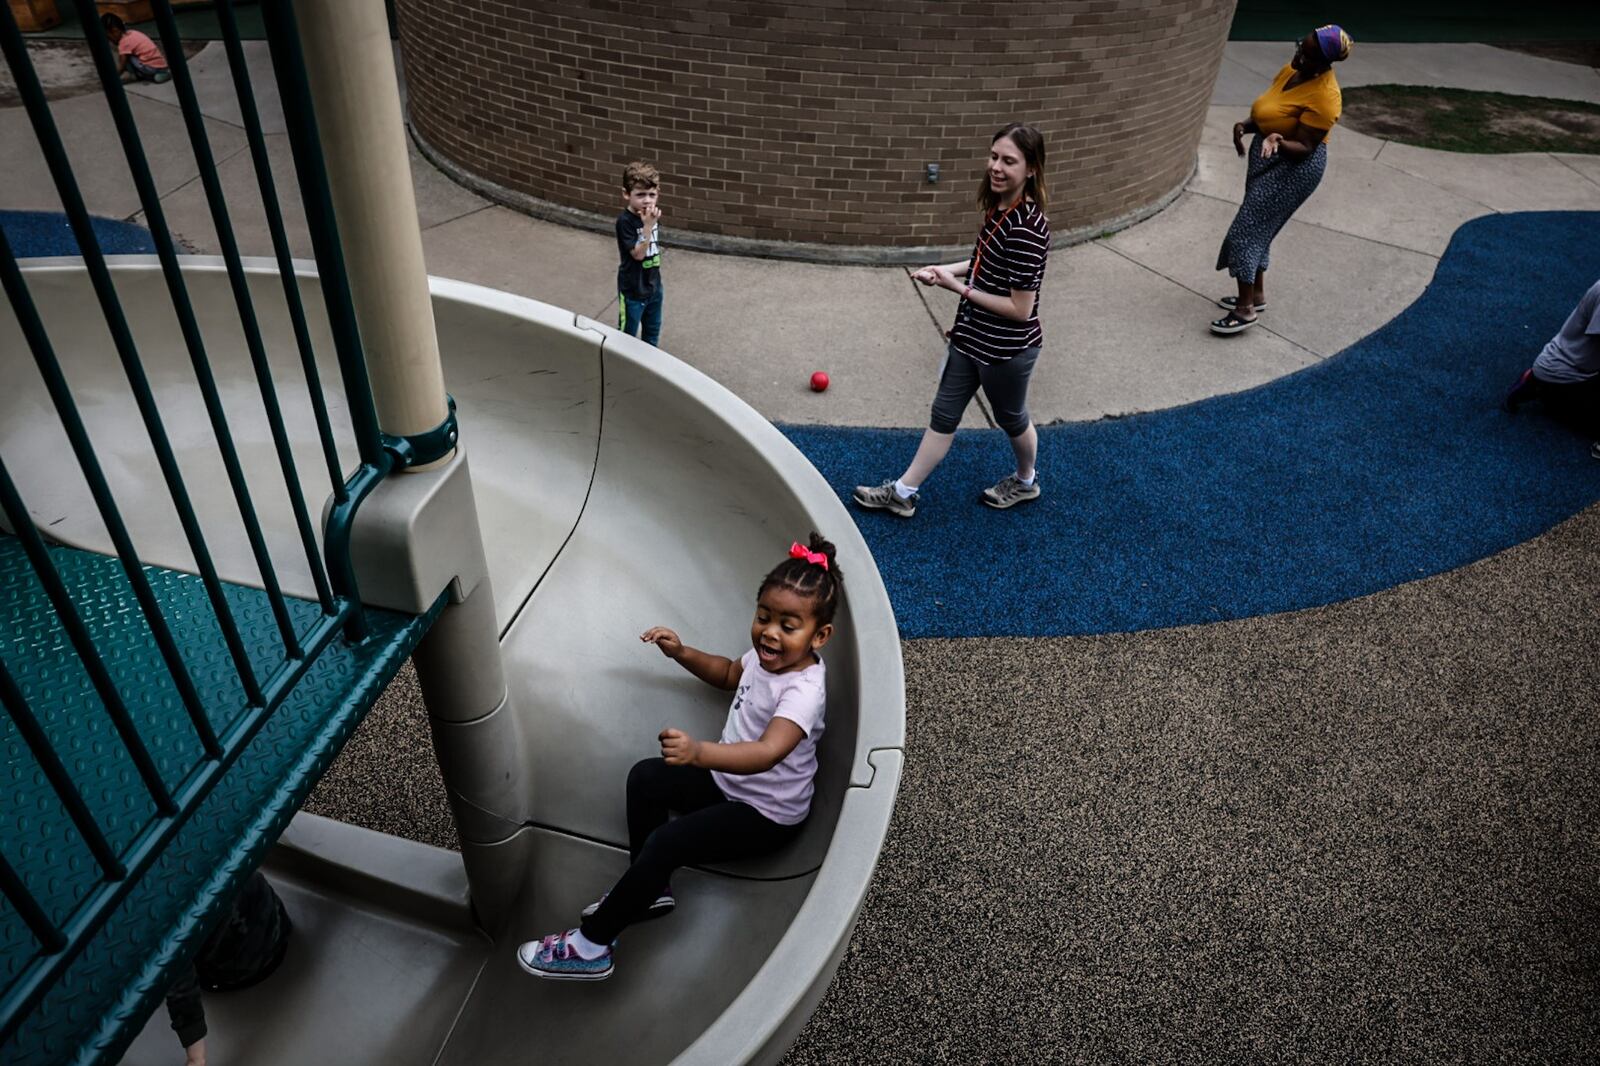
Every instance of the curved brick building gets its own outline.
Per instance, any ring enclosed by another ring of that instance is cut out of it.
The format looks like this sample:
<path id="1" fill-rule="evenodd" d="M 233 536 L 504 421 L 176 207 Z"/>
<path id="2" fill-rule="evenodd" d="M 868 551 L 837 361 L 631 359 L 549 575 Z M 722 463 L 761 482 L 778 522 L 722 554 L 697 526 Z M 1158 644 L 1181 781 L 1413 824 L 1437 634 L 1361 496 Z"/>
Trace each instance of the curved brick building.
<path id="1" fill-rule="evenodd" d="M 412 129 L 426 154 L 465 184 L 530 212 L 610 229 L 623 163 L 642 156 L 661 166 L 671 243 L 757 253 L 859 261 L 916 261 L 927 248 L 967 248 L 974 232 L 973 198 L 990 134 L 1007 120 L 1031 121 L 1047 134 L 1051 222 L 1060 239 L 1089 237 L 1145 216 L 1174 196 L 1189 176 L 1235 0 L 1062 0 L 1058 2 L 954 2 L 950 0 L 814 0 L 804 3 L 691 0 L 521 4 L 494 0 L 398 0 Z M 940 168 L 937 184 L 926 179 L 930 162 Z"/>

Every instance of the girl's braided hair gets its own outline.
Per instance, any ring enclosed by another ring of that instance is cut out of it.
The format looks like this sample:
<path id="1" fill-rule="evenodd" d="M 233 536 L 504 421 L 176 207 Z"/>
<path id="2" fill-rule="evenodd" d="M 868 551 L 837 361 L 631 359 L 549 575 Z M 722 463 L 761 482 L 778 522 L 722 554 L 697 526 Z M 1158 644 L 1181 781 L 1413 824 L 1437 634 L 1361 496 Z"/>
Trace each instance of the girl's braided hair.
<path id="1" fill-rule="evenodd" d="M 765 577 L 758 591 L 758 598 L 772 587 L 786 588 L 812 601 L 814 618 L 819 626 L 830 623 L 834 616 L 842 590 L 842 574 L 837 567 L 835 546 L 813 530 L 804 554 L 795 553 L 772 569 Z M 819 556 L 825 559 L 825 564 L 814 560 Z"/>

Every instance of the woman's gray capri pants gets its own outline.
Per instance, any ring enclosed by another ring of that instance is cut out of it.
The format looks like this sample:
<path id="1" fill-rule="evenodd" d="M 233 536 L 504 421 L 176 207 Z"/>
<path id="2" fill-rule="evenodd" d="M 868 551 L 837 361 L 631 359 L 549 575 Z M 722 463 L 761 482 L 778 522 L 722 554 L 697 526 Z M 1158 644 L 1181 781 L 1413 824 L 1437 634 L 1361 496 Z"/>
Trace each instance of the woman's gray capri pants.
<path id="1" fill-rule="evenodd" d="M 936 433 L 954 433 L 965 409 L 980 386 L 989 401 L 996 424 L 1012 438 L 1025 433 L 1031 423 L 1026 404 L 1029 381 L 1040 350 L 1039 346 L 1026 348 L 1008 360 L 990 365 L 982 365 L 950 344 L 931 414 L 930 427 Z"/>

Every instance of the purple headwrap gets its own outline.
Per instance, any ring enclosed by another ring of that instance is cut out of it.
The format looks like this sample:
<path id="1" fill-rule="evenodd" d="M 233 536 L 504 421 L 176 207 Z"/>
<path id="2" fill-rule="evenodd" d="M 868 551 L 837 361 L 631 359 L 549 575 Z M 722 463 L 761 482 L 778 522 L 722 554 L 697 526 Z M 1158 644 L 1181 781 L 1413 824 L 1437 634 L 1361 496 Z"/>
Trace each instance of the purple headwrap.
<path id="1" fill-rule="evenodd" d="M 1340 26 L 1330 23 L 1315 30 L 1316 39 L 1324 59 L 1331 64 L 1347 57 L 1349 53 L 1350 40 Z"/>

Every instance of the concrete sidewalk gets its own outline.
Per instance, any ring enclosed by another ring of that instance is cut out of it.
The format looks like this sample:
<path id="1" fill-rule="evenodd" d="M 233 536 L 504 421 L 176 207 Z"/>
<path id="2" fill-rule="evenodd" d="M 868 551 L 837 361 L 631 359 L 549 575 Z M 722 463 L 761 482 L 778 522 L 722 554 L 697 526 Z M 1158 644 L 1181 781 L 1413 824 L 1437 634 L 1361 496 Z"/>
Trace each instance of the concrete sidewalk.
<path id="1" fill-rule="evenodd" d="M 1227 45 L 1193 179 L 1167 210 L 1112 237 L 1055 251 L 1041 307 L 1047 340 L 1030 399 L 1037 421 L 1086 420 L 1169 407 L 1258 385 L 1328 357 L 1388 321 L 1421 294 L 1454 230 L 1472 218 L 1495 212 L 1557 209 L 1600 210 L 1600 156 L 1543 154 L 1472 156 L 1415 148 L 1336 128 L 1330 139 L 1328 176 L 1275 244 L 1268 317 L 1248 334 L 1219 340 L 1205 329 L 1230 281 L 1212 265 L 1242 191 L 1243 164 L 1231 147 L 1229 129 L 1289 55 L 1289 45 L 1238 41 Z M 663 199 L 667 227 L 665 349 L 722 382 L 775 422 L 917 427 L 924 423 L 956 298 L 912 283 L 906 269 L 822 265 L 729 257 L 671 249 L 672 204 L 694 194 L 667 176 Z M 537 298 L 607 322 L 615 321 L 615 249 L 608 237 L 530 218 L 481 199 L 452 182 L 413 150 L 411 164 L 429 271 Z M 1443 85 L 1600 101 L 1600 75 L 1593 70 L 1481 45 L 1369 45 L 1337 71 L 1345 86 L 1383 81 Z M 133 109 L 152 162 L 169 227 L 196 253 L 219 250 L 171 84 L 130 86 Z M 223 48 L 215 43 L 190 61 L 208 114 L 207 128 L 240 247 L 247 255 L 272 252 Z M 95 93 L 52 104 L 86 198 L 94 213 L 145 223 L 102 100 Z M 23 111 L 0 109 L 0 142 L 24 147 L 0 158 L 0 209 L 60 210 Z M 245 44 L 294 254 L 311 256 L 264 44 Z M 819 396 L 806 387 L 815 369 L 828 370 L 834 387 Z M 968 424 L 984 425 L 987 413 L 974 404 Z"/>

